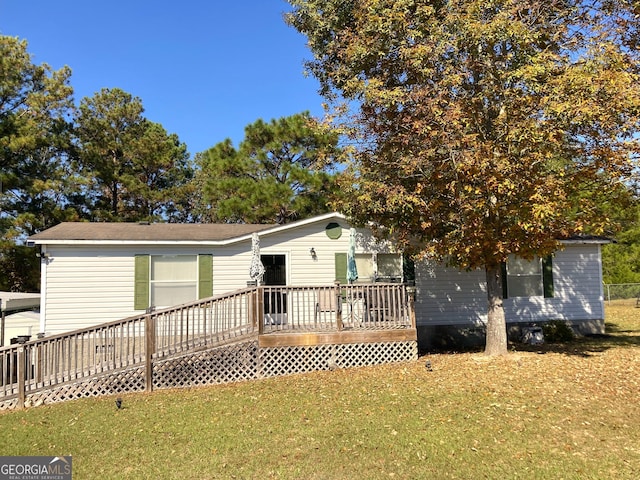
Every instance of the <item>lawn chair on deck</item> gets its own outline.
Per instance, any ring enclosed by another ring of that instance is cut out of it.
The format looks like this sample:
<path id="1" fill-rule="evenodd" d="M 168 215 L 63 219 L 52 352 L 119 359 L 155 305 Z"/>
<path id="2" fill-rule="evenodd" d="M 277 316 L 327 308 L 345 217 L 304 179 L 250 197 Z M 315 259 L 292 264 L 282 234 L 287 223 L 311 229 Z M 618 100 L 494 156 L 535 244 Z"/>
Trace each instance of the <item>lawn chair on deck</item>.
<path id="1" fill-rule="evenodd" d="M 314 320 L 318 323 L 318 319 L 321 317 L 321 313 L 333 313 L 338 311 L 338 303 L 336 293 L 333 289 L 325 289 L 317 291 L 317 302 L 315 308 L 315 313 Z"/>
<path id="2" fill-rule="evenodd" d="M 372 322 L 377 322 L 385 320 L 385 303 L 380 293 L 381 292 L 368 292 L 365 299 L 366 311 L 365 321 Z"/>

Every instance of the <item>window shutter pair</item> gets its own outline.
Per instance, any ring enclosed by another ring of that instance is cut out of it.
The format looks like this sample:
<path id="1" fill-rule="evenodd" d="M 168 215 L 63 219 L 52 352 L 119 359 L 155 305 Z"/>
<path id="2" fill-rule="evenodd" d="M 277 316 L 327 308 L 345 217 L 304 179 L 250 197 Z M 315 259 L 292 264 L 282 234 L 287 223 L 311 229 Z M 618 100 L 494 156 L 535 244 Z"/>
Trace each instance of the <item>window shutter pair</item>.
<path id="1" fill-rule="evenodd" d="M 543 292 L 544 298 L 554 298 L 553 267 L 552 256 L 550 255 L 542 259 L 542 270 Z M 508 298 L 508 287 L 506 263 L 504 261 L 501 265 L 503 298 Z"/>
<path id="2" fill-rule="evenodd" d="M 149 307 L 150 301 L 150 255 L 136 255 L 134 266 L 134 310 L 145 310 Z M 213 295 L 213 256 L 209 254 L 198 255 L 198 298 L 206 298 Z"/>

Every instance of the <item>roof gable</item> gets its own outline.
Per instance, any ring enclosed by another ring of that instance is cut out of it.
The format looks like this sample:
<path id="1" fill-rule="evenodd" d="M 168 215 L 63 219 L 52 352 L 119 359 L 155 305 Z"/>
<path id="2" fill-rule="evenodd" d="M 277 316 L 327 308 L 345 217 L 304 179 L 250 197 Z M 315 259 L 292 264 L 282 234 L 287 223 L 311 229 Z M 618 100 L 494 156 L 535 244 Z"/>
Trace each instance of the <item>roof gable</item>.
<path id="1" fill-rule="evenodd" d="M 28 245 L 65 244 L 99 244 L 152 243 L 157 244 L 178 243 L 182 244 L 197 243 L 227 244 L 246 239 L 254 233 L 258 233 L 262 236 L 302 227 L 306 225 L 331 219 L 345 219 L 341 214 L 331 213 L 283 225 L 271 224 L 191 224 L 169 223 L 101 223 L 79 222 L 64 222 L 34 235 L 28 238 Z"/>

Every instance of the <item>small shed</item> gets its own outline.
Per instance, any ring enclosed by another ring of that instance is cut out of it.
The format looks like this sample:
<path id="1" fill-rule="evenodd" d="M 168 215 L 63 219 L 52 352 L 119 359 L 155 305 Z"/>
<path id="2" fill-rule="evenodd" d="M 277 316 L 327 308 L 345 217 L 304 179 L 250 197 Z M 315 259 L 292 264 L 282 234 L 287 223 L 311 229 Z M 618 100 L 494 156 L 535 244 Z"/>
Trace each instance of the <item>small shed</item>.
<path id="1" fill-rule="evenodd" d="M 5 346 L 10 340 L 6 334 L 7 327 L 11 327 L 11 333 L 16 336 L 21 335 L 32 335 L 33 326 L 35 321 L 39 325 L 39 320 L 35 316 L 17 317 L 13 317 L 14 320 L 19 321 L 20 325 L 16 324 L 14 329 L 13 321 L 8 319 L 12 317 L 10 314 L 32 310 L 37 310 L 40 306 L 40 293 L 0 292 L 0 347 Z M 8 320 L 13 324 L 7 325 Z"/>

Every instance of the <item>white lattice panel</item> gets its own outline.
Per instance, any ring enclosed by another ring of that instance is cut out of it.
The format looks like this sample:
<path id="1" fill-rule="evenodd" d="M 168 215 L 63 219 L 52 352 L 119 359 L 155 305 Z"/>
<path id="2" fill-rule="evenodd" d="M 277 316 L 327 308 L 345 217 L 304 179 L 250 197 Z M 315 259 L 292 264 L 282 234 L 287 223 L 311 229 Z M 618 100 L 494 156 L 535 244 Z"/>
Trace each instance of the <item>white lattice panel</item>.
<path id="1" fill-rule="evenodd" d="M 48 389 L 43 390 L 27 395 L 25 402 L 25 406 L 35 406 L 82 398 L 106 395 L 111 395 L 141 391 L 145 390 L 144 371 L 144 367 L 138 367 L 113 373 L 106 373 L 101 376 L 96 376 L 81 382 L 64 384 Z"/>
<path id="2" fill-rule="evenodd" d="M 392 342 L 388 343 L 375 343 L 343 344 L 338 346 L 338 357 L 337 361 L 339 366 L 352 367 L 365 366 L 410 361 L 417 359 L 418 351 L 417 346 L 417 342 Z"/>
<path id="3" fill-rule="evenodd" d="M 154 388 L 170 388 L 198 386 L 225 383 L 247 380 L 256 378 L 257 364 L 257 341 L 225 346 L 208 351 L 193 353 L 157 362 L 154 366 L 153 380 Z"/>
<path id="4" fill-rule="evenodd" d="M 332 360 L 336 357 L 335 353 L 336 345 L 317 345 L 315 346 L 291 346 L 261 349 L 259 365 L 260 364 L 259 377 L 268 377 L 331 369 L 333 366 Z"/>
<path id="5" fill-rule="evenodd" d="M 11 398 L 13 399 L 4 400 L 0 401 L 0 411 L 5 410 L 11 410 L 16 408 L 17 406 L 17 398 Z"/>
<path id="6" fill-rule="evenodd" d="M 390 342 L 388 343 L 370 343 L 285 347 L 265 348 L 260 351 L 260 369 L 258 374 L 262 377 L 266 377 L 340 368 L 345 368 L 406 361 L 417 359 L 417 342 Z"/>

